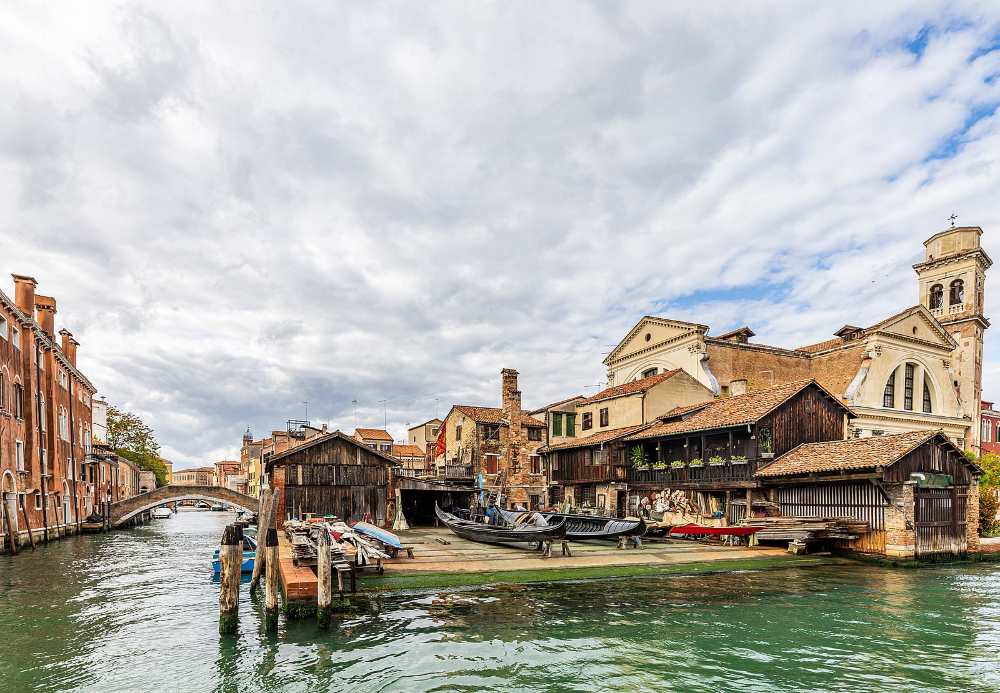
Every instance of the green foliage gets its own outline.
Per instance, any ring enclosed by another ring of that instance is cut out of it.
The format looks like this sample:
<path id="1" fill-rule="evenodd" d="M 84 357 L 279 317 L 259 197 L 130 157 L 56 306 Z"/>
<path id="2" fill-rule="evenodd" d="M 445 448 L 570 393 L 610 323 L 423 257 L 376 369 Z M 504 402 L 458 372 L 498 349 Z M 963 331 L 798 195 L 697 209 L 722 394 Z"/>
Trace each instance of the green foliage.
<path id="1" fill-rule="evenodd" d="M 746 456 L 740 455 L 735 455 L 730 458 L 730 463 L 735 464 L 740 464 L 745 463 L 749 460 Z"/>
<path id="2" fill-rule="evenodd" d="M 719 456 L 711 456 L 709 459 L 709 465 L 722 465 L 725 461 L 723 457 Z"/>
<path id="3" fill-rule="evenodd" d="M 108 431 L 108 444 L 120 456 L 133 462 L 141 469 L 151 471 L 155 474 L 158 487 L 167 484 L 167 471 L 160 454 L 160 445 L 156 440 L 152 429 L 136 415 L 109 405 L 107 417 Z"/>
<path id="4" fill-rule="evenodd" d="M 643 467 L 646 462 L 642 446 L 636 445 L 631 448 L 630 453 L 631 462 L 634 467 Z"/>
<path id="5" fill-rule="evenodd" d="M 984 471 L 984 475 L 979 479 L 980 488 L 996 489 L 1000 489 L 1000 456 L 995 453 L 986 453 L 977 460 L 973 459 Z"/>
<path id="6" fill-rule="evenodd" d="M 684 467 L 684 462 L 680 460 L 674 460 L 670 466 L 674 468 L 680 468 Z M 701 460 L 692 460 L 691 466 L 701 466 Z"/>
<path id="7" fill-rule="evenodd" d="M 996 518 L 997 513 L 1000 508 L 1000 492 L 995 488 L 985 488 L 981 486 L 979 490 L 979 534 L 982 536 L 990 535 L 998 529 Z"/>

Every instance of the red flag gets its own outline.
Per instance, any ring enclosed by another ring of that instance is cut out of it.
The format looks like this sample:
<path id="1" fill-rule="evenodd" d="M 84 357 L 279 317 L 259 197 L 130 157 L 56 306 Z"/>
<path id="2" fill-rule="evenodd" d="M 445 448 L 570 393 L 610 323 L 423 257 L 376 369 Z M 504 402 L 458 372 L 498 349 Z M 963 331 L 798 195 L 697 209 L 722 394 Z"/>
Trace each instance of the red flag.
<path id="1" fill-rule="evenodd" d="M 439 433 L 434 446 L 434 457 L 436 458 L 446 453 L 446 425 L 447 421 L 445 419 L 440 428 Z"/>

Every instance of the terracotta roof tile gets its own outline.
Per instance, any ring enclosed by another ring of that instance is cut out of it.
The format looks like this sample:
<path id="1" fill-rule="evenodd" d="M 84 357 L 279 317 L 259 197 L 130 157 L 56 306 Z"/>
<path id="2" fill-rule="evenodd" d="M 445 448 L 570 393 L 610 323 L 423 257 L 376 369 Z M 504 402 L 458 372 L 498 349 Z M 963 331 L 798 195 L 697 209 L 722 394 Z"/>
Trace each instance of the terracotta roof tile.
<path id="1" fill-rule="evenodd" d="M 382 429 L 362 428 L 356 428 L 355 431 L 356 436 L 366 440 L 381 440 L 391 442 L 393 439 L 391 435 L 386 431 Z"/>
<path id="2" fill-rule="evenodd" d="M 757 390 L 733 397 L 717 399 L 700 408 L 691 408 L 690 413 L 674 410 L 660 419 L 670 419 L 653 425 L 638 433 L 629 436 L 627 440 L 638 440 L 741 425 L 753 423 L 759 420 L 810 385 L 820 386 L 813 379 L 792 382 L 765 389 Z M 827 392 L 829 396 L 835 399 L 834 395 Z"/>
<path id="3" fill-rule="evenodd" d="M 758 477 L 780 477 L 822 472 L 870 469 L 877 467 L 888 467 L 925 442 L 937 435 L 940 431 L 917 431 L 905 433 L 807 444 L 800 445 L 756 472 Z"/>
<path id="4" fill-rule="evenodd" d="M 586 447 L 616 440 L 638 431 L 650 424 L 641 424 L 639 425 L 625 427 L 603 431 L 584 437 L 577 438 L 544 447 L 541 452 L 549 452 L 559 450 Z"/>
<path id="5" fill-rule="evenodd" d="M 454 409 L 458 410 L 477 423 L 504 423 L 504 413 L 501 408 L 491 407 L 483 407 L 467 405 L 454 405 Z M 546 427 L 545 423 L 531 416 L 529 412 L 522 410 L 522 424 L 533 427 Z"/>
<path id="6" fill-rule="evenodd" d="M 391 454 L 395 457 L 418 457 L 423 458 L 426 454 L 424 450 L 419 446 L 411 444 L 393 444 Z"/>
<path id="7" fill-rule="evenodd" d="M 581 401 L 580 404 L 585 404 L 615 397 L 644 392 L 679 373 L 682 369 L 674 369 L 656 375 L 636 380 L 620 385 L 609 387 Z"/>

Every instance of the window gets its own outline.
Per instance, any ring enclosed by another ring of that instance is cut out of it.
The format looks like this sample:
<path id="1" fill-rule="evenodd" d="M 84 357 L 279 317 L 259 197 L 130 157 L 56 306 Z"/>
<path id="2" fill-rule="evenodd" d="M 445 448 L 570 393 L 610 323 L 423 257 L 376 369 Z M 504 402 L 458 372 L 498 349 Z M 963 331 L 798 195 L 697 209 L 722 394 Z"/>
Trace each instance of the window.
<path id="1" fill-rule="evenodd" d="M 528 441 L 542 441 L 542 429 L 537 427 L 530 427 L 528 430 Z"/>
<path id="2" fill-rule="evenodd" d="M 566 432 L 566 437 L 575 437 L 575 414 L 565 414 Z"/>
<path id="3" fill-rule="evenodd" d="M 59 408 L 58 422 L 60 438 L 65 441 L 71 441 L 70 437 L 69 424 L 67 412 L 63 406 Z"/>
<path id="4" fill-rule="evenodd" d="M 4 373 L 0 370 L 0 411 L 5 410 L 6 408 L 6 379 Z"/>
<path id="5" fill-rule="evenodd" d="M 461 441 L 462 437 L 462 426 L 458 424 L 455 428 L 455 440 L 457 441 Z"/>
<path id="6" fill-rule="evenodd" d="M 500 439 L 500 424 L 483 424 L 480 428 L 484 441 L 493 441 L 498 442 Z"/>
<path id="7" fill-rule="evenodd" d="M 438 436 L 439 432 L 439 427 L 437 426 L 433 426 L 435 427 L 431 427 L 430 432 L 431 432 L 431 436 L 436 437 Z"/>
<path id="8" fill-rule="evenodd" d="M 498 472 L 500 455 L 499 454 L 487 453 L 484 456 L 484 466 L 486 474 L 495 474 Z"/>
<path id="9" fill-rule="evenodd" d="M 41 492 L 39 491 L 34 494 L 34 504 L 35 510 L 41 510 L 42 506 L 41 499 Z"/>
<path id="10" fill-rule="evenodd" d="M 599 412 L 599 425 L 602 427 L 607 427 L 609 424 L 609 412 L 608 408 L 601 408 Z"/>
<path id="11" fill-rule="evenodd" d="M 913 411 L 913 392 L 914 370 L 914 365 L 910 363 L 905 364 L 904 385 L 904 409 L 908 411 Z"/>
<path id="12" fill-rule="evenodd" d="M 881 436 L 885 434 L 885 430 L 873 429 L 871 433 L 872 436 Z"/>
<path id="13" fill-rule="evenodd" d="M 641 377 L 645 378 L 657 375 L 659 368 L 653 367 L 642 372 Z"/>
<path id="14" fill-rule="evenodd" d="M 894 396 L 895 370 L 890 376 L 885 387 L 883 397 L 883 407 L 888 408 L 894 408 Z"/>
<path id="15" fill-rule="evenodd" d="M 552 412 L 551 417 L 552 415 L 552 436 L 562 436 L 562 425 L 563 417 L 562 413 L 556 412 Z"/>
<path id="16" fill-rule="evenodd" d="M 981 422 L 981 442 L 991 442 L 992 425 L 990 420 L 984 417 Z"/>
<path id="17" fill-rule="evenodd" d="M 20 334 L 17 329 L 12 327 L 11 330 L 11 340 L 13 345 L 15 349 L 20 349 Z"/>
<path id="18" fill-rule="evenodd" d="M 49 475 L 47 455 L 47 450 L 43 448 L 41 452 L 42 474 L 44 477 Z"/>
<path id="19" fill-rule="evenodd" d="M 922 408 L 924 413 L 932 413 L 932 409 L 931 394 L 929 384 L 925 373 L 922 396 Z"/>
<path id="20" fill-rule="evenodd" d="M 39 421 L 42 432 L 46 431 L 45 401 L 43 397 L 39 396 Z"/>
<path id="21" fill-rule="evenodd" d="M 15 443 L 15 454 L 16 470 L 20 472 L 25 471 L 25 451 L 24 442 L 18 439 Z"/>
<path id="22" fill-rule="evenodd" d="M 57 378 L 60 386 L 64 389 L 68 389 L 69 385 L 68 383 L 68 379 L 67 375 L 65 371 L 59 370 Z"/>
<path id="23" fill-rule="evenodd" d="M 934 284 L 929 291 L 929 309 L 939 309 L 943 307 L 943 286 L 940 284 Z"/>
<path id="24" fill-rule="evenodd" d="M 962 279 L 956 279 L 950 283 L 950 288 L 949 305 L 954 305 L 963 304 L 965 300 L 964 283 Z"/>
<path id="25" fill-rule="evenodd" d="M 542 472 L 541 457 L 538 455 L 529 455 L 529 465 L 530 473 L 535 474 L 541 474 Z"/>
<path id="26" fill-rule="evenodd" d="M 592 420 L 592 412 L 587 412 L 582 414 L 582 429 L 587 430 L 591 429 L 593 425 Z"/>
<path id="27" fill-rule="evenodd" d="M 4 317 L 0 316 L 0 337 L 7 341 L 8 337 L 8 322 Z"/>

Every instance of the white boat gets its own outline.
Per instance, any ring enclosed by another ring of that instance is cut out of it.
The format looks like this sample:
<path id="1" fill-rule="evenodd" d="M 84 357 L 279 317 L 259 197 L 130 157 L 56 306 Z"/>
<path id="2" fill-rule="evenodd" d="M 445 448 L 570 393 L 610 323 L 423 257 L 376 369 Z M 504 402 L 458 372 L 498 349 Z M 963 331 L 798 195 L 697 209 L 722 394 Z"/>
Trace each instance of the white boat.
<path id="1" fill-rule="evenodd" d="M 168 519 L 172 517 L 173 513 L 168 507 L 159 507 L 154 509 L 151 516 L 155 519 Z"/>

